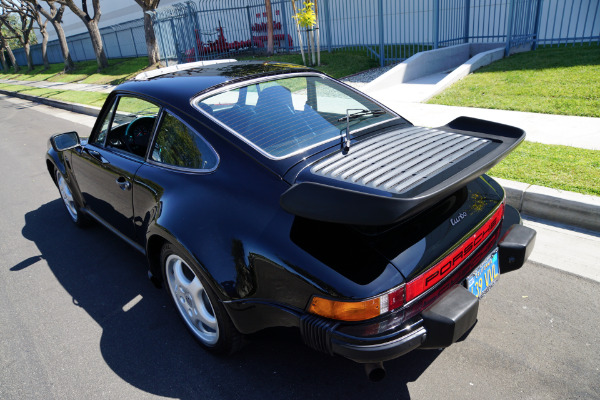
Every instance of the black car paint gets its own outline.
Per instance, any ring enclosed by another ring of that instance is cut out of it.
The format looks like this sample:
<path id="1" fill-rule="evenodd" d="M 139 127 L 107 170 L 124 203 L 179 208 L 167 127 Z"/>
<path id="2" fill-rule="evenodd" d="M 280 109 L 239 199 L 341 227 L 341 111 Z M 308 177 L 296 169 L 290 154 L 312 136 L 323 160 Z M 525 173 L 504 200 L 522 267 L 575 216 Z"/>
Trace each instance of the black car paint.
<path id="1" fill-rule="evenodd" d="M 48 150 L 49 167 L 60 169 L 75 190 L 75 196 L 82 207 L 90 207 L 102 220 L 116 228 L 139 250 L 147 254 L 152 274 L 160 278 L 157 256 L 163 243 L 172 243 L 192 261 L 224 303 L 237 329 L 243 333 L 251 333 L 270 326 L 301 326 L 300 318 L 313 295 L 349 300 L 369 298 L 402 284 L 423 270 L 476 228 L 477 224 L 505 198 L 502 188 L 489 178 L 479 178 L 440 203 L 441 212 L 417 215 L 403 227 L 391 227 L 382 234 L 360 227 L 321 224 L 286 213 L 279 205 L 281 194 L 291 186 L 293 172 L 306 164 L 306 156 L 301 154 L 277 161 L 263 158 L 247 144 L 198 112 L 190 103 L 190 99 L 207 89 L 252 76 L 257 78 L 300 72 L 305 69 L 287 66 L 261 71 L 261 65 L 251 64 L 247 70 L 236 68 L 237 76 L 225 67 L 221 76 L 210 75 L 179 73 L 157 79 L 149 85 L 145 82 L 126 82 L 110 95 L 102 110 L 98 121 L 106 114 L 114 97 L 123 94 L 136 95 L 168 109 L 202 135 L 218 154 L 220 161 L 216 170 L 207 173 L 186 171 L 159 165 L 134 157 L 123 157 L 112 150 L 85 143 L 64 153 Z M 453 227 L 450 222 L 452 215 L 464 211 L 470 215 L 460 225 Z M 337 259 L 326 258 L 318 253 L 325 247 L 340 255 Z M 330 143 L 313 150 L 315 154 L 326 154 L 333 150 Z M 116 181 L 120 176 L 131 182 L 131 188 L 123 190 Z M 402 118 L 377 129 L 410 124 Z M 99 128 L 97 121 L 90 138 L 94 138 Z M 315 232 L 330 232 L 320 238 Z M 90 178 L 90 185 L 80 184 Z M 102 194 L 97 188 L 108 190 Z M 96 151 L 101 157 L 91 156 Z"/>

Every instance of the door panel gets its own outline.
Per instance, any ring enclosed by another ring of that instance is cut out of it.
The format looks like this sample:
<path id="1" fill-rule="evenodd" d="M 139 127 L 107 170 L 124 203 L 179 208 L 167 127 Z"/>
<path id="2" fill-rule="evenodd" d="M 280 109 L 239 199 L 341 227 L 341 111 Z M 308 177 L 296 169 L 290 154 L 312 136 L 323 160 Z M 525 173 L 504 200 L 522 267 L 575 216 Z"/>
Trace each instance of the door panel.
<path id="1" fill-rule="evenodd" d="M 133 187 L 133 178 L 143 162 L 142 160 L 89 144 L 87 144 L 79 151 L 73 153 L 72 161 L 74 174 L 87 207 L 124 235 L 134 240 L 132 195 Z"/>

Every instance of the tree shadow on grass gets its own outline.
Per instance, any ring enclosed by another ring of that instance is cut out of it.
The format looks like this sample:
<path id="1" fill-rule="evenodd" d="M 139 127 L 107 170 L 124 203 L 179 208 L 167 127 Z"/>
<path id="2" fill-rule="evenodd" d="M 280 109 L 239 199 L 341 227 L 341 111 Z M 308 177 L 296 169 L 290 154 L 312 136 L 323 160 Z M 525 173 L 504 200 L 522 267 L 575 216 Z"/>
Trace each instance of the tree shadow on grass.
<path id="1" fill-rule="evenodd" d="M 285 398 L 410 398 L 406 383 L 415 381 L 439 355 L 439 351 L 417 351 L 387 363 L 388 378 L 377 384 L 367 381 L 362 366 L 341 358 L 329 356 L 309 349 L 302 343 L 298 331 L 284 328 L 267 330 L 249 337 L 247 346 L 239 353 L 226 357 L 216 357 L 203 350 L 186 331 L 166 294 L 154 287 L 146 277 L 146 259 L 103 228 L 96 225 L 82 231 L 69 222 L 61 200 L 57 199 L 27 213 L 22 235 L 37 245 L 41 255 L 31 257 L 10 268 L 16 274 L 43 258 L 59 282 L 72 297 L 74 306 L 83 308 L 103 329 L 99 348 L 105 362 L 122 379 L 141 390 L 157 395 L 183 399 L 210 398 L 244 399 Z"/>

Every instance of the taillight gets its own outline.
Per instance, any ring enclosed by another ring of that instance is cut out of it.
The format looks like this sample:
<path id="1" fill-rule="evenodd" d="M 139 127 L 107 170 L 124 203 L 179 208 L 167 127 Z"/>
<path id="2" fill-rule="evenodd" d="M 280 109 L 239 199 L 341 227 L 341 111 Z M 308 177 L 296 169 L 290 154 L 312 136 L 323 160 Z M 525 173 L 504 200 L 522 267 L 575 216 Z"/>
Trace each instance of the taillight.
<path id="1" fill-rule="evenodd" d="M 387 293 L 371 299 L 360 301 L 351 301 L 353 302 L 331 300 L 316 296 L 312 297 L 308 312 L 328 318 L 337 320 L 350 321 L 361 321 L 371 319 L 387 312 L 392 311 L 404 305 L 404 285 Z"/>

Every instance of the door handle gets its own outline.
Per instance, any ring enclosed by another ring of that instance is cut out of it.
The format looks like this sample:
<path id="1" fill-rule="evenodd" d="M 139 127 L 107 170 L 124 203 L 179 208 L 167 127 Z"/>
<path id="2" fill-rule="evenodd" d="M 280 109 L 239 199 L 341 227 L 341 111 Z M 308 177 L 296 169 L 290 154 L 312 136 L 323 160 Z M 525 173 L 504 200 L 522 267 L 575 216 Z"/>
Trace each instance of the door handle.
<path id="1" fill-rule="evenodd" d="M 98 152 L 94 150 L 88 149 L 86 149 L 86 152 L 91 156 L 99 161 L 103 164 L 108 164 L 109 162 Z"/>
<path id="2" fill-rule="evenodd" d="M 120 188 L 121 189 L 125 191 L 130 189 L 131 188 L 131 184 L 127 179 L 123 177 L 118 177 L 120 178 L 117 178 L 116 182 Z"/>

